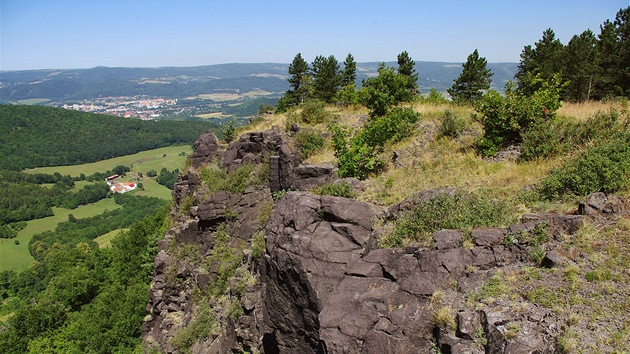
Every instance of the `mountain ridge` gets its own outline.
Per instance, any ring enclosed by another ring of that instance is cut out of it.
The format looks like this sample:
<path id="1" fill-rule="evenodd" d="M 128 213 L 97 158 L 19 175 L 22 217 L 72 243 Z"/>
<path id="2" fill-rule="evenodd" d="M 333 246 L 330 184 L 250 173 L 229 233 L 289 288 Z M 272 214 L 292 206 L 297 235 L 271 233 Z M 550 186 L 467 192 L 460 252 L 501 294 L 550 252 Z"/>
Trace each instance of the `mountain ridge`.
<path id="1" fill-rule="evenodd" d="M 182 98 L 204 94 L 229 91 L 248 92 L 261 89 L 278 95 L 290 88 L 287 81 L 289 64 L 281 63 L 228 63 L 211 65 L 187 67 L 130 68 L 124 67 L 97 67 L 85 69 L 43 69 L 12 71 L 0 71 L 0 102 L 11 103 L 29 99 L 76 100 L 110 96 L 139 95 L 159 96 L 167 98 Z M 419 74 L 418 84 L 421 92 L 428 92 L 432 87 L 442 92 L 451 86 L 453 81 L 461 71 L 461 63 L 422 61 L 416 61 L 416 69 Z M 488 63 L 488 68 L 494 72 L 492 89 L 501 90 L 506 82 L 513 79 L 518 63 Z M 364 79 L 376 74 L 380 62 L 357 63 L 357 86 Z M 396 62 L 384 62 L 389 66 L 396 66 Z"/>

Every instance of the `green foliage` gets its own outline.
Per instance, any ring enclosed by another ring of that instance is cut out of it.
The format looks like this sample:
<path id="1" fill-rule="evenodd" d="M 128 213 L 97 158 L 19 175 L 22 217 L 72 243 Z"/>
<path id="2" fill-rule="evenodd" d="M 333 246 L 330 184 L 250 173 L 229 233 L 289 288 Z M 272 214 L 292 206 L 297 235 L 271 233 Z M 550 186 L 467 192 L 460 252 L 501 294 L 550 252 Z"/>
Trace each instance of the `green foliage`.
<path id="1" fill-rule="evenodd" d="M 252 240 L 252 247 L 251 245 L 252 255 L 253 259 L 261 259 L 261 258 L 264 254 L 266 250 L 266 244 L 264 230 L 260 230 L 255 233 L 254 234 Z"/>
<path id="2" fill-rule="evenodd" d="M 555 32 L 550 28 L 543 32 L 543 38 L 535 43 L 533 48 L 530 44 L 524 48 L 520 56 L 521 60 L 518 67 L 518 71 L 515 76 L 517 81 L 519 93 L 525 96 L 531 96 L 537 91 L 541 89 L 543 84 L 554 85 L 554 81 L 558 81 L 558 76 L 562 71 L 562 64 L 563 62 L 561 58 L 563 54 L 564 46 L 559 40 L 555 38 Z"/>
<path id="3" fill-rule="evenodd" d="M 175 335 L 171 338 L 170 343 L 179 351 L 183 353 L 190 353 L 192 347 L 195 343 L 208 337 L 212 333 L 217 330 L 218 326 L 215 320 L 211 315 L 209 305 L 204 302 L 200 306 L 195 313 L 190 323 L 177 331 Z"/>
<path id="4" fill-rule="evenodd" d="M 223 139 L 225 143 L 229 143 L 233 141 L 236 137 L 236 129 L 234 125 L 234 120 L 232 119 L 221 129 L 221 133 L 223 137 Z"/>
<path id="5" fill-rule="evenodd" d="M 299 145 L 300 155 L 305 159 L 316 153 L 320 151 L 324 148 L 325 144 L 325 139 L 322 134 L 311 128 L 302 128 L 294 137 Z"/>
<path id="6" fill-rule="evenodd" d="M 354 86 L 357 77 L 356 70 L 356 63 L 351 53 L 348 54 L 344 61 L 344 67 L 341 73 L 341 80 L 340 84 L 344 87 L 349 86 Z"/>
<path id="7" fill-rule="evenodd" d="M 157 252 L 157 243 L 162 235 L 162 226 L 168 209 L 161 209 L 130 227 L 129 231 L 118 236 L 113 240 L 111 249 L 90 248 L 87 244 L 67 245 L 63 239 L 56 239 L 57 243 L 42 260 L 28 270 L 15 276 L 8 272 L 0 273 L 0 290 L 7 290 L 12 299 L 20 299 L 14 312 L 0 333 L 0 351 L 4 353 L 115 353 L 130 352 L 140 344 L 141 325 L 146 312 L 146 296 L 152 275 L 153 261 Z"/>
<path id="8" fill-rule="evenodd" d="M 455 138 L 459 137 L 461 133 L 467 126 L 466 121 L 462 118 L 453 114 L 450 110 L 445 110 L 444 114 L 441 119 L 440 124 L 438 128 L 438 132 L 439 136 Z"/>
<path id="9" fill-rule="evenodd" d="M 242 250 L 235 247 L 230 246 L 230 238 L 225 229 L 224 223 L 214 234 L 214 247 L 209 259 L 212 262 L 219 265 L 216 278 L 209 287 L 209 292 L 212 297 L 217 298 L 224 294 L 229 288 L 229 281 L 236 273 L 237 268 L 242 264 L 243 257 Z"/>
<path id="10" fill-rule="evenodd" d="M 415 69 L 415 63 L 409 55 L 407 51 L 404 51 L 397 56 L 398 71 L 397 69 L 398 74 L 403 76 L 407 78 L 406 83 L 406 87 L 413 96 L 416 93 L 418 86 L 417 87 L 418 74 Z"/>
<path id="11" fill-rule="evenodd" d="M 37 106 L 22 106 L 0 105 L 0 134 L 3 138 L 3 142 L 0 146 L 0 169 L 20 170 L 33 167 L 71 165 L 93 162 L 175 144 L 192 144 L 198 137 L 200 131 L 208 130 L 211 126 L 205 122 L 184 122 L 168 121 L 148 122 L 137 119 L 132 119 L 73 111 L 57 108 Z"/>
<path id="12" fill-rule="evenodd" d="M 484 134 L 477 144 L 478 148 L 482 155 L 489 156 L 493 155 L 502 148 L 510 144 L 521 142 L 522 138 L 521 134 L 532 126 L 554 120 L 557 109 L 561 106 L 560 97 L 560 83 L 557 79 L 553 85 L 549 85 L 545 82 L 541 83 L 541 88 L 530 96 L 526 96 L 516 92 L 510 84 L 506 85 L 506 97 L 504 98 L 495 91 L 491 90 L 477 101 L 475 109 L 480 114 L 473 117 L 484 126 Z"/>
<path id="13" fill-rule="evenodd" d="M 172 191 L 177 180 L 179 174 L 179 170 L 175 169 L 174 171 L 170 171 L 164 167 L 163 167 L 160 172 L 156 180 L 158 184 L 162 185 L 166 187 Z"/>
<path id="14" fill-rule="evenodd" d="M 473 53 L 469 55 L 466 62 L 462 64 L 463 70 L 457 79 L 455 79 L 452 88 L 448 90 L 448 92 L 455 102 L 469 102 L 477 100 L 483 95 L 483 91 L 488 90 L 490 86 L 492 74 L 490 70 L 486 68 L 487 60 L 483 57 L 479 56 L 477 48 Z"/>
<path id="15" fill-rule="evenodd" d="M 380 63 L 378 70 L 379 76 L 369 78 L 363 81 L 362 88 L 359 92 L 360 102 L 371 110 L 370 116 L 382 116 L 386 114 L 390 108 L 402 102 L 408 102 L 412 100 L 414 96 L 414 92 L 408 88 L 412 85 L 411 81 L 414 80 L 410 76 L 398 73 L 391 67 L 386 67 L 384 63 Z"/>
<path id="16" fill-rule="evenodd" d="M 312 64 L 312 74 L 313 78 L 312 87 L 313 91 L 312 93 L 313 97 L 327 103 L 333 103 L 334 100 L 341 85 L 341 77 L 339 73 L 339 65 L 337 59 L 332 55 L 326 58 L 320 55 L 316 57 Z"/>
<path id="17" fill-rule="evenodd" d="M 331 116 L 326 110 L 324 101 L 314 100 L 309 100 L 304 103 L 301 111 L 299 116 L 301 121 L 307 124 L 315 124 L 324 123 L 330 120 Z"/>
<path id="18" fill-rule="evenodd" d="M 621 137 L 617 137 L 588 149 L 559 168 L 553 171 L 549 176 L 542 180 L 537 190 L 544 199 L 553 200 L 569 196 L 584 196 L 596 192 L 613 193 L 630 187 L 630 135 L 626 134 Z"/>
<path id="19" fill-rule="evenodd" d="M 354 83 L 352 83 L 343 86 L 337 95 L 337 103 L 341 106 L 345 107 L 357 105 L 359 102 L 359 96 Z"/>
<path id="20" fill-rule="evenodd" d="M 348 182 L 343 181 L 339 182 L 333 182 L 324 184 L 312 190 L 313 193 L 320 195 L 326 195 L 339 197 L 350 198 L 355 198 L 356 194 L 353 190 L 352 186 Z"/>
<path id="21" fill-rule="evenodd" d="M 305 102 L 308 97 L 312 80 L 308 63 L 303 58 L 299 52 L 294 58 L 289 67 L 288 72 L 290 76 L 288 80 L 291 89 L 285 92 L 284 96 L 280 98 L 276 107 L 278 112 L 284 112 L 289 108 Z"/>
<path id="22" fill-rule="evenodd" d="M 435 196 L 425 200 L 421 200 L 415 203 L 410 210 L 402 214 L 396 221 L 395 228 L 391 233 L 379 241 L 383 247 L 396 247 L 413 242 L 420 242 L 428 246 L 432 244 L 432 236 L 434 232 L 444 229 L 454 229 L 469 230 L 480 227 L 492 227 L 505 226 L 514 221 L 510 206 L 506 202 L 490 199 L 482 195 L 464 192 L 458 192 L 453 195 L 444 194 Z"/>
<path id="23" fill-rule="evenodd" d="M 440 92 L 438 92 L 436 88 L 431 88 L 429 93 L 427 97 L 423 100 L 427 103 L 434 104 L 444 104 L 448 102 L 443 96 Z"/>
<path id="24" fill-rule="evenodd" d="M 383 116 L 373 116 L 358 133 L 351 137 L 348 129 L 335 124 L 330 124 L 329 129 L 332 133 L 333 147 L 338 160 L 339 176 L 344 177 L 354 177 L 365 180 L 370 174 L 378 173 L 385 165 L 378 155 L 386 144 L 401 141 L 413 134 L 415 123 L 419 120 L 419 115 L 409 108 L 396 107 Z"/>
<path id="25" fill-rule="evenodd" d="M 242 194 L 248 186 L 264 184 L 268 177 L 264 175 L 266 171 L 267 175 L 269 170 L 265 171 L 263 166 L 258 167 L 252 164 L 245 164 L 232 171 L 228 172 L 215 166 L 204 166 L 200 168 L 198 172 L 203 184 L 207 187 L 207 192 L 209 195 L 217 192 L 223 190 L 231 194 Z"/>

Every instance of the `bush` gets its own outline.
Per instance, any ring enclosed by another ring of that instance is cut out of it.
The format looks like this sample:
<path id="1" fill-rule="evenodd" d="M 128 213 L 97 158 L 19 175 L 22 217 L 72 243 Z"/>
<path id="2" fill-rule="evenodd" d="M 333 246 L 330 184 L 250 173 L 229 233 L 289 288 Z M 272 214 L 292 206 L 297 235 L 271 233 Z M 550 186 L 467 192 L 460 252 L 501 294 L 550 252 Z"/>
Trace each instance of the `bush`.
<path id="1" fill-rule="evenodd" d="M 435 104 L 443 104 L 449 102 L 443 97 L 442 93 L 438 92 L 436 88 L 431 88 L 430 92 L 426 98 L 425 101 L 426 103 Z"/>
<path id="2" fill-rule="evenodd" d="M 234 125 L 234 121 L 232 118 L 225 126 L 221 128 L 221 133 L 223 137 L 224 142 L 229 144 L 231 142 L 236 138 L 236 129 Z"/>
<path id="3" fill-rule="evenodd" d="M 359 179 L 365 179 L 371 174 L 378 173 L 386 164 L 377 156 L 382 152 L 385 145 L 403 140 L 413 134 L 415 123 L 419 120 L 419 115 L 409 108 L 396 107 L 383 116 L 373 116 L 356 135 L 350 138 L 350 131 L 336 124 L 331 124 L 328 128 L 332 133 L 333 147 L 337 158 L 340 177 L 355 177 Z"/>
<path id="4" fill-rule="evenodd" d="M 538 187 L 538 192 L 544 199 L 551 200 L 573 195 L 578 196 L 584 196 L 596 192 L 613 193 L 630 187 L 630 133 L 624 136 L 615 138 L 587 150 L 583 153 L 552 172 L 549 176 L 542 180 Z"/>
<path id="5" fill-rule="evenodd" d="M 465 192 L 458 192 L 453 195 L 442 194 L 417 202 L 397 219 L 394 230 L 380 241 L 382 246 L 389 247 L 398 247 L 413 242 L 419 242 L 427 246 L 432 246 L 432 236 L 434 232 L 444 229 L 458 229 L 468 231 L 478 227 L 505 226 L 514 221 L 509 205 L 503 201 L 490 199 L 482 195 Z"/>
<path id="6" fill-rule="evenodd" d="M 440 125 L 438 128 L 438 132 L 439 136 L 449 137 L 453 138 L 457 138 L 466 127 L 467 125 L 465 121 L 460 117 L 456 116 L 449 110 L 445 110 L 444 115 L 441 120 Z"/>
<path id="7" fill-rule="evenodd" d="M 555 120 L 555 112 L 561 107 L 560 96 L 560 85 L 543 83 L 542 87 L 531 96 L 527 96 L 516 93 L 511 84 L 506 85 L 505 99 L 495 91 L 491 90 L 479 100 L 477 101 L 475 109 L 480 114 L 473 117 L 484 126 L 484 134 L 477 144 L 478 151 L 485 156 L 490 156 L 495 154 L 502 148 L 514 143 L 522 142 L 522 133 L 533 126 Z"/>
<path id="8" fill-rule="evenodd" d="M 354 198 L 356 195 L 353 190 L 353 188 L 348 182 L 343 181 L 339 182 L 327 183 L 318 187 L 313 189 L 313 193 L 320 195 L 326 195 L 339 197 L 350 198 Z"/>
<path id="9" fill-rule="evenodd" d="M 307 158 L 323 149 L 325 145 L 325 138 L 319 133 L 313 129 L 306 128 L 300 130 L 295 136 L 296 141 L 298 142 L 301 156 L 306 159 Z"/>
<path id="10" fill-rule="evenodd" d="M 315 124 L 324 123 L 330 120 L 331 116 L 325 109 L 325 103 L 321 101 L 317 100 L 310 100 L 305 102 L 302 108 L 300 115 L 300 119 L 303 123 L 310 124 Z"/>

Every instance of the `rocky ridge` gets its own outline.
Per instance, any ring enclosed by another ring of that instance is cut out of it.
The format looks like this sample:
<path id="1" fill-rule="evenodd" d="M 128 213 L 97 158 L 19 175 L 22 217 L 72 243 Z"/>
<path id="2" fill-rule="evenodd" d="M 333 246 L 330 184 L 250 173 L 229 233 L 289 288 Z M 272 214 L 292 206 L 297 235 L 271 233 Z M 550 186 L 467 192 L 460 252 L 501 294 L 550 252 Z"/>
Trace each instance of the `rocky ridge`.
<path id="1" fill-rule="evenodd" d="M 505 228 L 488 228 L 471 230 L 472 244 L 464 247 L 465 233 L 459 230 L 444 230 L 434 233 L 435 249 L 413 248 L 379 249 L 377 220 L 391 219 L 418 201 L 440 192 L 422 193 L 388 209 L 352 199 L 314 195 L 308 192 L 309 188 L 336 180 L 334 167 L 327 165 L 305 166 L 289 138 L 275 129 L 263 132 L 246 134 L 223 150 L 212 133 L 204 133 L 195 144 L 195 151 L 191 157 L 192 167 L 179 177 L 173 192 L 174 204 L 170 215 L 175 224 L 166 234 L 154 263 L 154 275 L 143 333 L 145 346 L 164 353 L 296 353 L 466 353 L 556 353 L 557 339 L 564 329 L 563 320 L 552 310 L 523 299 L 480 301 L 492 295 L 493 286 L 502 286 L 511 281 L 511 272 L 534 264 L 525 240 L 543 225 L 551 237 L 543 246 L 542 267 L 557 267 L 581 258 L 581 250 L 560 248 L 562 237 L 575 233 L 586 217 L 607 220 L 607 216 L 626 212 L 626 201 L 617 197 L 598 194 L 589 197 L 579 206 L 579 215 L 531 214 L 522 216 L 521 223 Z M 264 183 L 250 183 L 241 194 L 221 190 L 213 193 L 204 178 L 203 168 L 213 164 L 229 172 L 254 164 Z"/>

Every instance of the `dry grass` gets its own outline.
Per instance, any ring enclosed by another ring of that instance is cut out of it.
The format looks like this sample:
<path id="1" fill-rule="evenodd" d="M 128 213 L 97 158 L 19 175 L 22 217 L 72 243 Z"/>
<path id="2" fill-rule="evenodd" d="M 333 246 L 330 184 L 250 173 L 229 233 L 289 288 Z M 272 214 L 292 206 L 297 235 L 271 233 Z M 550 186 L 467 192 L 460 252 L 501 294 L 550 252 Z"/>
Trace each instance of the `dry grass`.
<path id="1" fill-rule="evenodd" d="M 618 100 L 614 101 L 592 101 L 580 103 L 563 102 L 562 106 L 557 112 L 559 116 L 571 117 L 581 122 L 585 121 L 599 111 L 608 111 L 611 109 L 615 109 L 619 111 L 623 111 L 628 109 L 627 105 L 627 101 L 621 101 Z"/>

